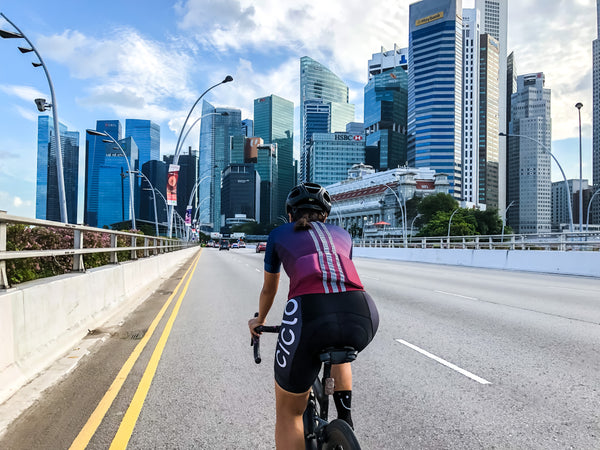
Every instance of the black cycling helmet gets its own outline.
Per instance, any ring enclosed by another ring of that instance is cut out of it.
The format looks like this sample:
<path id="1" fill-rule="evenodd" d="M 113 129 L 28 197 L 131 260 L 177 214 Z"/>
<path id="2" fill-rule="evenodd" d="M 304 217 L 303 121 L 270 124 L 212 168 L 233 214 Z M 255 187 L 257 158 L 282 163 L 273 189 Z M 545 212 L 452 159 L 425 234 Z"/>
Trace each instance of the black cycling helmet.
<path id="1" fill-rule="evenodd" d="M 331 198 L 328 192 L 321 186 L 319 184 L 306 182 L 308 183 L 302 183 L 292 189 L 288 195 L 286 202 L 286 212 L 289 213 L 298 208 L 315 210 L 324 212 L 329 214 L 331 210 Z"/>

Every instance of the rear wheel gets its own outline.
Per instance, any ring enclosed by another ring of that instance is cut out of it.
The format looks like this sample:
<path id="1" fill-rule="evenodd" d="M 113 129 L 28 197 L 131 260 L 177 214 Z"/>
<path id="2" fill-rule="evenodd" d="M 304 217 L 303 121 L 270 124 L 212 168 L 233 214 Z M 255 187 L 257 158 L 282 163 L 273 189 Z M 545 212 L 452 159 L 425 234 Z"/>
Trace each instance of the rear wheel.
<path id="1" fill-rule="evenodd" d="M 325 440 L 321 449 L 328 450 L 360 450 L 360 446 L 352 429 L 346 422 L 340 419 L 335 419 L 326 426 L 325 433 Z"/>

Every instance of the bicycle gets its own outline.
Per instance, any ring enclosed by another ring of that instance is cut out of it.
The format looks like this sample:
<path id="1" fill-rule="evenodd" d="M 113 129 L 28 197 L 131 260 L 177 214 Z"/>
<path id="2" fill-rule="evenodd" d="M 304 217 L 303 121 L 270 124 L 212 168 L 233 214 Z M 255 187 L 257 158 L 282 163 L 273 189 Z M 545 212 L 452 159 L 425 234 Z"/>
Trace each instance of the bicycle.
<path id="1" fill-rule="evenodd" d="M 350 425 L 343 420 L 339 419 L 328 421 L 329 397 L 334 391 L 334 380 L 331 376 L 331 365 L 353 362 L 356 358 L 358 353 L 353 347 L 335 348 L 330 347 L 322 350 L 320 354 L 320 359 L 323 364 L 323 375 L 320 380 L 318 376 L 313 383 L 305 411 L 303 416 L 305 444 L 306 450 L 360 450 L 360 445 Z M 254 359 L 257 364 L 261 364 L 260 347 L 260 337 L 252 336 L 251 345 L 254 349 Z M 254 329 L 258 332 L 279 333 L 280 326 L 260 326 Z"/>

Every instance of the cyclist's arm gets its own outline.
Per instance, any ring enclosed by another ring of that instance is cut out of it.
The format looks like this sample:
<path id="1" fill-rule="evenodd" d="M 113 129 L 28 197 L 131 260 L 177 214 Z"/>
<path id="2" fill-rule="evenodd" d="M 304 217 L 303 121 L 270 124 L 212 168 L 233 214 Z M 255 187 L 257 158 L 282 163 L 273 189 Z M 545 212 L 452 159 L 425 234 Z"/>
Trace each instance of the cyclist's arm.
<path id="1" fill-rule="evenodd" d="M 272 273 L 265 271 L 263 285 L 259 298 L 259 317 L 253 318 L 249 321 L 250 332 L 255 336 L 254 328 L 265 323 L 267 315 L 273 303 L 278 287 L 280 277 L 280 273 Z"/>

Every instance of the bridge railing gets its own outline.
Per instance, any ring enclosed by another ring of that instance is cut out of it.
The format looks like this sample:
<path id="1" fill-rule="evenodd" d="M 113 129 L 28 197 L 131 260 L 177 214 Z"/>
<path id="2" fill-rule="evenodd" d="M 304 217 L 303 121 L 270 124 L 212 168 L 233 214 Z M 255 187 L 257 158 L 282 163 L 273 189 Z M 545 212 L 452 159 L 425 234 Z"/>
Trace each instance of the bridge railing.
<path id="1" fill-rule="evenodd" d="M 483 250 L 541 250 L 564 251 L 600 251 L 600 232 L 593 232 L 553 233 L 539 234 L 481 235 L 459 236 L 417 237 L 409 237 L 405 240 L 397 237 L 368 237 L 356 239 L 353 245 L 363 247 L 414 248 L 460 249 Z"/>
<path id="2" fill-rule="evenodd" d="M 13 216 L 0 211 L 0 289 L 6 289 L 10 287 L 7 272 L 7 261 L 29 258 L 45 258 L 70 257 L 71 261 L 70 267 L 73 272 L 84 272 L 86 268 L 84 262 L 84 255 L 103 254 L 109 254 L 108 264 L 119 264 L 119 253 L 128 252 L 129 260 L 134 260 L 190 247 L 196 243 L 181 241 L 163 237 L 147 236 L 135 233 L 111 230 L 79 225 Z M 40 227 L 52 229 L 66 230 L 69 237 L 68 242 L 73 243 L 67 248 L 39 249 L 22 249 L 7 251 L 7 235 L 8 225 L 22 224 L 26 227 Z M 109 239 L 95 239 L 95 245 L 105 243 L 105 246 L 84 247 L 84 236 L 89 233 L 95 235 L 101 235 Z M 123 247 L 123 241 L 127 244 Z"/>

